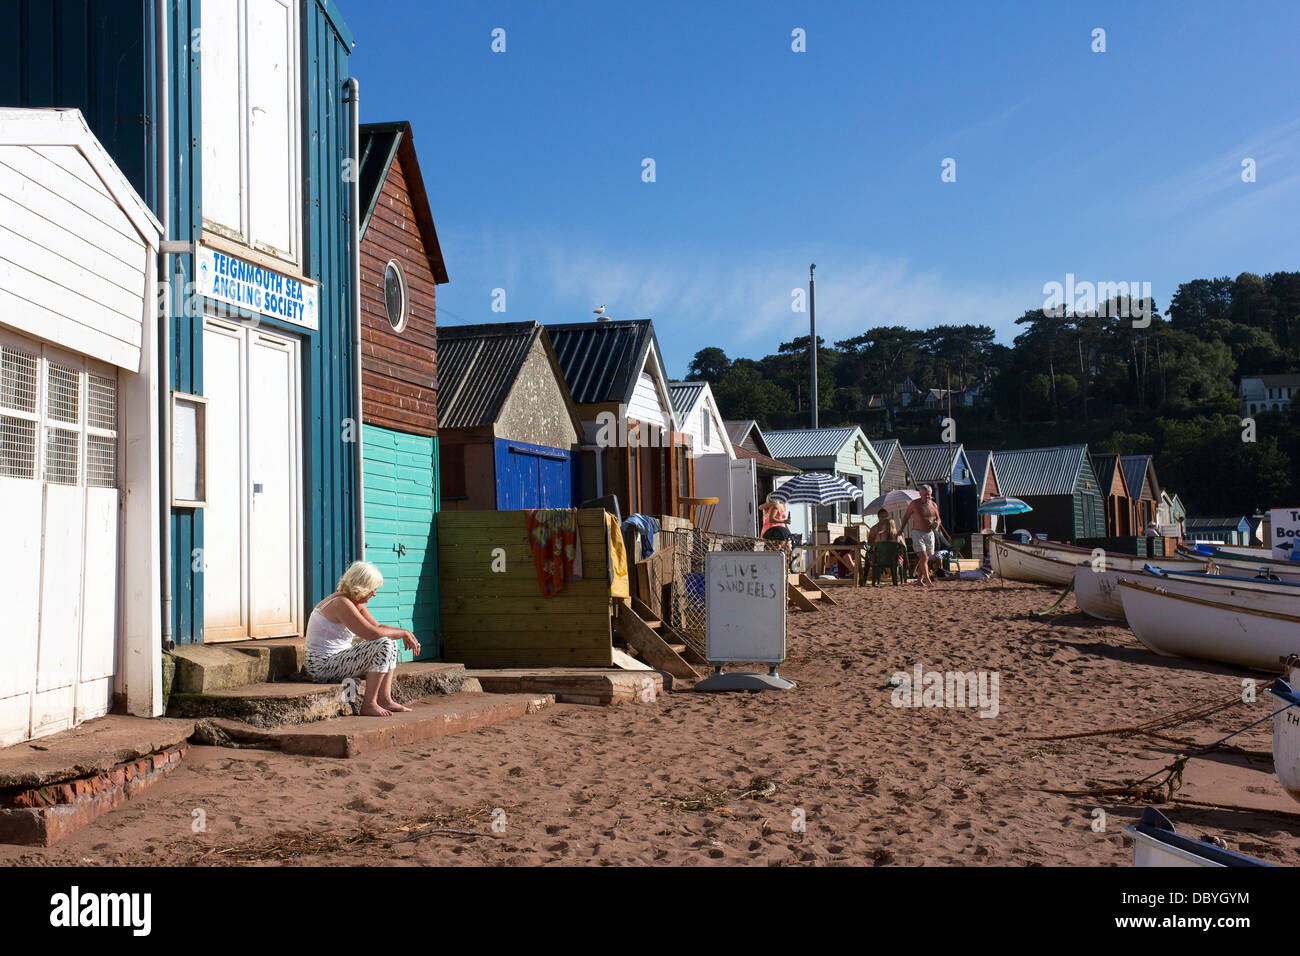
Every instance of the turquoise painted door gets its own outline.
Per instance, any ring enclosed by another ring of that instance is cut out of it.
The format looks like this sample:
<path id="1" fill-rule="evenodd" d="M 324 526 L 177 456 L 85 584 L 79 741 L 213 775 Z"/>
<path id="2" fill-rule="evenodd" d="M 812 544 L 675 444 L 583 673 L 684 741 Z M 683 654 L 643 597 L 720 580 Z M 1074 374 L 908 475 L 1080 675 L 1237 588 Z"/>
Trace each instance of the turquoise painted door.
<path id="1" fill-rule="evenodd" d="M 381 624 L 410 629 L 421 643 L 420 659 L 432 660 L 441 658 L 441 627 L 438 579 L 435 516 L 438 508 L 437 443 L 435 438 L 402 433 L 367 424 L 363 429 L 366 558 L 380 568 L 386 583 L 368 607 Z M 403 648 L 401 660 L 411 660 L 413 655 Z"/>

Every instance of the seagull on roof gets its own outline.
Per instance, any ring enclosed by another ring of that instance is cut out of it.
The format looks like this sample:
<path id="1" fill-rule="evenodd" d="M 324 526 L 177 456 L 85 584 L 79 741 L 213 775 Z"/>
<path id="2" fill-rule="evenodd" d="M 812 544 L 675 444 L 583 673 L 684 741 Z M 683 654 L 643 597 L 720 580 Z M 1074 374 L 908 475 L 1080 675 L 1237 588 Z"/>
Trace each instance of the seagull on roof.
<path id="1" fill-rule="evenodd" d="M 593 310 L 593 313 L 597 315 L 604 315 L 606 306 L 603 303 L 601 306 Z"/>

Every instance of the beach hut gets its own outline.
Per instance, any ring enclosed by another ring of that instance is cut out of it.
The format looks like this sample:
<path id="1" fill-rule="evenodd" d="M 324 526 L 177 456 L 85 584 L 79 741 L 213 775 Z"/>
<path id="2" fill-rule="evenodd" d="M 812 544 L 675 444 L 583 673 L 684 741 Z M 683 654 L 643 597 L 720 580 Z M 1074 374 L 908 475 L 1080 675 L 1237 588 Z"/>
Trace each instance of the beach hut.
<path id="1" fill-rule="evenodd" d="M 161 226 L 76 109 L 0 109 L 0 287 L 0 524 L 5 538 L 0 560 L 6 607 L 5 639 L 0 642 L 0 746 L 60 731 L 107 713 L 118 696 L 133 715 L 153 716 L 160 700 L 161 638 L 159 611 L 159 388 L 155 298 Z"/>
<path id="2" fill-rule="evenodd" d="M 998 481 L 993 452 L 989 450 L 967 450 L 966 455 L 970 464 L 978 502 L 982 504 L 990 499 L 1002 495 Z M 980 514 L 980 533 L 987 532 L 993 529 L 994 516 Z"/>
<path id="3" fill-rule="evenodd" d="M 582 424 L 564 381 L 547 330 L 536 321 L 444 327 L 439 334 L 439 429 L 443 508 L 450 510 L 517 510 L 575 507 L 578 503 L 579 489 L 575 477 Z"/>
<path id="4" fill-rule="evenodd" d="M 1254 546 L 1251 537 L 1251 523 L 1247 516 L 1227 516 L 1225 517 L 1194 517 L 1186 519 L 1186 537 L 1192 541 L 1215 542 L 1235 546 Z"/>
<path id="5" fill-rule="evenodd" d="M 1152 455 L 1121 456 L 1121 464 L 1132 501 L 1132 535 L 1142 535 L 1149 524 L 1157 521 L 1157 510 L 1161 492 L 1155 472 Z"/>
<path id="6" fill-rule="evenodd" d="M 1119 456 L 1115 454 L 1093 454 L 1092 459 L 1098 482 L 1098 486 L 1104 496 L 1106 521 L 1105 536 L 1112 538 L 1128 537 L 1136 534 L 1132 524 L 1134 515 L 1133 500 Z"/>
<path id="7" fill-rule="evenodd" d="M 758 503 L 757 461 L 749 457 L 738 457 L 708 382 L 669 383 L 669 391 L 682 432 L 688 440 L 693 462 L 696 496 L 702 498 L 716 497 L 718 501 L 709 524 L 709 530 L 724 533 L 752 535 Z"/>
<path id="8" fill-rule="evenodd" d="M 436 287 L 448 279 L 409 123 L 395 122 L 360 126 L 361 290 L 363 473 L 366 557 L 380 568 L 386 584 L 373 600 L 370 610 L 388 624 L 410 629 L 421 637 L 423 658 L 438 658 L 440 629 L 436 548 L 433 543 L 434 517 L 438 509 L 438 445 L 436 335 Z"/>
<path id="9" fill-rule="evenodd" d="M 961 443 L 951 445 L 945 444 L 902 446 L 902 452 L 906 460 L 910 479 L 916 489 L 925 484 L 930 484 L 944 525 L 950 535 L 968 535 L 979 530 L 979 518 L 977 511 L 979 500 L 971 466 Z"/>
<path id="10" fill-rule="evenodd" d="M 1177 494 L 1172 495 L 1166 490 L 1162 489 L 1159 505 L 1157 511 L 1157 520 L 1162 536 L 1179 538 L 1185 537 L 1186 508 Z"/>
<path id="11" fill-rule="evenodd" d="M 894 439 L 879 439 L 870 441 L 882 463 L 880 489 L 882 494 L 895 490 L 914 487 L 909 475 L 907 461 L 902 451 L 901 443 Z"/>
<path id="12" fill-rule="evenodd" d="M 739 460 L 751 460 L 754 464 L 755 500 L 761 507 L 779 480 L 801 473 L 799 468 L 786 462 L 779 461 L 772 457 L 764 435 L 757 422 L 752 420 L 725 421 L 733 450 Z M 760 529 L 756 513 L 748 522 L 733 522 L 733 534 L 756 534 Z"/>
<path id="13" fill-rule="evenodd" d="M 1032 507 L 1033 511 L 1013 519 L 1007 526 L 1012 530 L 1022 528 L 1058 541 L 1072 541 L 1082 538 L 1101 537 L 1105 529 L 1105 507 L 1086 445 L 1063 446 L 995 452 L 994 459 L 1001 495 L 1021 499 Z"/>
<path id="14" fill-rule="evenodd" d="M 841 521 L 849 515 L 857 513 L 861 505 L 879 496 L 882 467 L 879 456 L 860 428 L 856 426 L 844 426 L 836 428 L 776 430 L 765 433 L 766 441 L 774 457 L 806 472 L 815 471 L 831 473 L 862 489 L 863 497 L 857 501 L 828 506 L 797 506 L 791 509 L 791 531 L 808 535 L 819 524 Z"/>
<path id="15" fill-rule="evenodd" d="M 566 383 L 582 420 L 584 431 L 580 469 L 582 500 L 614 494 L 622 514 L 678 515 L 680 498 L 694 495 L 693 463 L 688 442 L 680 431 L 668 389 L 668 380 L 651 320 L 601 321 L 547 326 Z"/>

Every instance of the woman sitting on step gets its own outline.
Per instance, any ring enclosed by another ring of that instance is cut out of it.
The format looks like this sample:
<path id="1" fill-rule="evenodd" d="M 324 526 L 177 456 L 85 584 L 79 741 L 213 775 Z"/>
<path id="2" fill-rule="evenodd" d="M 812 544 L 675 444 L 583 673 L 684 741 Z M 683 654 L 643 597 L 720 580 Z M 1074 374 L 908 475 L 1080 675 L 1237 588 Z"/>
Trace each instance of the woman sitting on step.
<path id="1" fill-rule="evenodd" d="M 384 717 L 411 709 L 393 701 L 391 694 L 392 682 L 398 661 L 398 640 L 418 656 L 421 646 L 409 630 L 380 625 L 365 606 L 383 585 L 383 576 L 377 567 L 369 562 L 357 561 L 350 566 L 338 582 L 336 591 L 318 604 L 309 617 L 306 633 L 306 672 L 313 682 L 334 683 L 365 677 L 365 697 L 361 711 L 363 715 Z"/>

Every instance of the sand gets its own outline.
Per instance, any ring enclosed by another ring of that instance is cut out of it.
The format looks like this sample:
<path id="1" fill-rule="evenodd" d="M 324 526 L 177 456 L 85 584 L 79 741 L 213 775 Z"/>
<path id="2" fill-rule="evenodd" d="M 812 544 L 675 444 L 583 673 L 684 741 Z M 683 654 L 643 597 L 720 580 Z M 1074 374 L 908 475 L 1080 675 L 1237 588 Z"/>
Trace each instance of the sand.
<path id="1" fill-rule="evenodd" d="M 1269 712 L 1266 675 L 1155 655 L 1140 646 L 1125 627 L 1091 621 L 1067 602 L 1053 618 L 1031 618 L 1057 597 L 1048 587 L 945 581 L 927 591 L 914 586 L 835 591 L 841 606 L 816 613 L 790 611 L 785 675 L 799 683 L 796 691 L 758 695 L 671 694 L 652 704 L 606 708 L 563 705 L 507 724 L 347 761 L 198 746 L 170 778 L 51 849 L 0 847 L 0 864 L 369 864 L 1114 865 L 1129 866 L 1132 846 L 1121 830 L 1141 812 L 1141 804 L 1112 797 L 1058 795 L 1041 791 L 1115 787 L 1167 766 L 1184 747 L 1158 738 L 1108 735 L 1050 742 L 1031 738 L 1129 725 L 1240 694 L 1243 676 L 1258 679 L 1262 699 L 1165 732 L 1203 745 Z M 1268 723 L 1233 739 L 1250 753 L 1192 759 L 1178 797 L 1217 805 L 1162 804 L 1182 833 L 1219 836 L 1229 847 L 1276 863 L 1293 864 L 1300 849 L 1300 806 L 1285 795 L 1272 772 Z M 986 719 L 970 707 L 896 708 L 888 679 L 919 664 L 927 671 L 998 672 L 999 713 Z"/>

